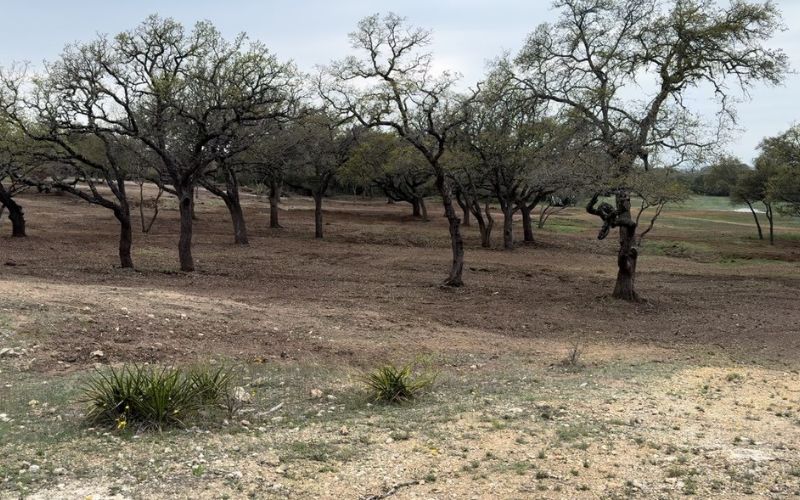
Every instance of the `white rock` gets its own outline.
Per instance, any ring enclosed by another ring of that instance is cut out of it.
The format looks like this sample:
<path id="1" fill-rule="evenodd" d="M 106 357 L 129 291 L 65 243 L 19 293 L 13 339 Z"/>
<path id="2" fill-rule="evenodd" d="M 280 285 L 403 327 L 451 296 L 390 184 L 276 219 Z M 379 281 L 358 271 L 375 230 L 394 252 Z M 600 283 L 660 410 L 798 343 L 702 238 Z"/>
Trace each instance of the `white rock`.
<path id="1" fill-rule="evenodd" d="M 104 352 L 101 350 L 95 350 L 90 353 L 90 357 L 92 358 L 96 358 L 101 359 L 99 358 L 104 358 L 105 356 Z"/>
<path id="2" fill-rule="evenodd" d="M 29 466 L 28 471 L 31 473 L 38 473 L 40 470 L 40 466 L 35 464 L 33 464 Z"/>
<path id="3" fill-rule="evenodd" d="M 248 403 L 252 401 L 252 397 L 250 393 L 249 394 L 244 387 L 238 386 L 234 388 L 233 395 L 234 399 L 239 402 L 244 403 Z"/>

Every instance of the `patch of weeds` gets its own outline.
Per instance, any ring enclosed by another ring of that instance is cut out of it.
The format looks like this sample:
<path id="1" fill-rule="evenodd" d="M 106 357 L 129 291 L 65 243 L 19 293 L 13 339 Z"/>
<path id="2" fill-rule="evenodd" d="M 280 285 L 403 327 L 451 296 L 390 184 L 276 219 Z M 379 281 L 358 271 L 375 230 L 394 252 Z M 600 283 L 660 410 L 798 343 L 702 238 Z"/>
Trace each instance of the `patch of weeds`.
<path id="1" fill-rule="evenodd" d="M 323 441 L 295 441 L 290 444 L 288 449 L 287 458 L 296 460 L 300 459 L 321 462 L 325 462 L 332 460 L 346 461 L 353 457 L 354 453 Z"/>
<path id="2" fill-rule="evenodd" d="M 678 466 L 672 466 L 667 469 L 666 474 L 667 478 L 677 478 L 695 475 L 697 473 L 696 470 Z"/>
<path id="3" fill-rule="evenodd" d="M 568 427 L 559 428 L 556 432 L 557 439 L 562 442 L 572 442 L 584 437 L 591 435 L 591 429 L 587 426 L 583 424 L 576 424 Z"/>
<path id="4" fill-rule="evenodd" d="M 684 480 L 683 493 L 686 495 L 695 495 L 697 492 L 697 481 L 691 477 Z"/>
<path id="5" fill-rule="evenodd" d="M 391 364 L 388 364 L 364 375 L 363 379 L 368 388 L 372 393 L 372 397 L 375 401 L 394 404 L 406 402 L 415 398 L 422 392 L 430 387 L 435 381 L 436 373 L 425 372 L 420 374 L 415 374 L 412 363 L 401 368 Z"/>
<path id="6" fill-rule="evenodd" d="M 575 342 L 571 347 L 567 353 L 566 357 L 561 361 L 561 365 L 566 368 L 573 370 L 577 370 L 583 368 L 583 363 L 581 362 L 582 350 L 579 343 Z"/>
<path id="7" fill-rule="evenodd" d="M 742 382 L 744 378 L 741 374 L 734 372 L 730 373 L 726 376 L 726 381 L 732 383 L 737 383 Z"/>

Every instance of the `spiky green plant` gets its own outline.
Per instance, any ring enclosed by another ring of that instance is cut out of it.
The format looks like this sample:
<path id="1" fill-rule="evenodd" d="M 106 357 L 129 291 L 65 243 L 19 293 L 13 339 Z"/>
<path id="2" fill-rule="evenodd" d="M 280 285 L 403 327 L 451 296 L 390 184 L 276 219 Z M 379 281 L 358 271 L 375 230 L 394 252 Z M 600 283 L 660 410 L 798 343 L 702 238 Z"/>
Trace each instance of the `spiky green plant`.
<path id="1" fill-rule="evenodd" d="M 135 365 L 128 365 L 117 369 L 111 368 L 104 372 L 99 370 L 84 388 L 84 400 L 88 405 L 86 417 L 91 425 L 114 426 L 120 430 L 132 427 L 143 429 L 173 427 L 183 427 L 188 419 L 193 417 L 203 408 L 218 406 L 227 396 L 229 390 L 230 372 L 221 368 L 211 372 L 197 368 L 189 372 L 176 368 L 158 368 Z"/>
<path id="2" fill-rule="evenodd" d="M 414 399 L 418 394 L 431 386 L 436 378 L 435 374 L 426 373 L 415 375 L 411 364 L 399 368 L 392 364 L 388 364 L 364 375 L 364 381 L 370 390 L 375 401 L 398 404 Z"/>

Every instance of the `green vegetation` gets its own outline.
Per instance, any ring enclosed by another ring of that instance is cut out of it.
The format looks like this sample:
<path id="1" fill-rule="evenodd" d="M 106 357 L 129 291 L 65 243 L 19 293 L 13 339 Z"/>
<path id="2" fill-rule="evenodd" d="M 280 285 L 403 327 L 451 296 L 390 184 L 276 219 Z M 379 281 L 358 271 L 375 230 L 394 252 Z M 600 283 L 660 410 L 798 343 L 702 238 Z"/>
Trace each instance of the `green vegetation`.
<path id="1" fill-rule="evenodd" d="M 111 368 L 107 372 L 100 371 L 88 382 L 84 390 L 85 401 L 89 404 L 86 416 L 87 421 L 93 425 L 114 427 L 118 430 L 124 430 L 130 427 L 145 429 L 155 428 L 160 430 L 167 427 L 182 427 L 201 410 L 216 408 L 233 398 L 230 389 L 231 372 L 224 368 L 211 370 L 196 368 L 190 371 L 185 371 L 178 368 L 158 368 L 135 365 L 127 365 L 119 369 Z"/>
<path id="2" fill-rule="evenodd" d="M 425 373 L 417 375 L 414 374 L 412 365 L 407 365 L 401 368 L 388 364 L 364 376 L 364 381 L 372 392 L 372 396 L 375 401 L 387 403 L 401 403 L 412 400 L 435 382 L 436 374 Z"/>

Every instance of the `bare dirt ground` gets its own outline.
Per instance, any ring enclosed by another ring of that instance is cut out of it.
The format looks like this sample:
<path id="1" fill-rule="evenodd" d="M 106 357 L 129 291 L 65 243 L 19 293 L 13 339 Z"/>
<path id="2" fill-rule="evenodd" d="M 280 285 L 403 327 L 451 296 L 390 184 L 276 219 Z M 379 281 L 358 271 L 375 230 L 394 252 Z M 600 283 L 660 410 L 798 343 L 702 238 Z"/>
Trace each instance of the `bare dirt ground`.
<path id="1" fill-rule="evenodd" d="M 430 223 L 412 219 L 407 206 L 346 199 L 326 202 L 326 240 L 313 240 L 311 204 L 299 197 L 285 200 L 281 230 L 266 229 L 265 203 L 248 196 L 246 209 L 251 245 L 235 248 L 223 203 L 203 195 L 198 205 L 194 252 L 199 272 L 177 273 L 177 213 L 166 205 L 150 234 L 134 234 L 134 272 L 116 266 L 116 224 L 109 212 L 63 196 L 22 196 L 31 235 L 25 239 L 0 238 L 0 348 L 12 349 L 0 358 L 0 497 L 278 497 L 365 498 L 381 494 L 400 498 L 669 497 L 685 495 L 785 497 L 800 494 L 800 311 L 800 226 L 781 220 L 774 248 L 754 239 L 749 214 L 722 213 L 686 208 L 667 211 L 640 258 L 637 286 L 646 303 L 626 304 L 609 299 L 615 273 L 615 241 L 596 241 L 596 223 L 576 208 L 560 213 L 537 236 L 538 242 L 508 251 L 479 249 L 477 228 L 467 228 L 467 287 L 455 290 L 438 287 L 449 265 L 447 229 L 433 200 Z M 93 365 L 129 362 L 190 363 L 212 360 L 234 363 L 242 368 L 242 384 L 258 395 L 239 421 L 220 427 L 127 437 L 87 428 L 80 423 L 79 389 Z M 387 408 L 368 404 L 360 391 L 359 374 L 385 361 L 400 363 L 424 357 L 442 372 L 432 393 L 409 407 Z M 582 352 L 579 366 L 563 367 L 561 361 L 576 343 Z M 317 387 L 326 394 L 321 400 L 308 396 Z"/>

